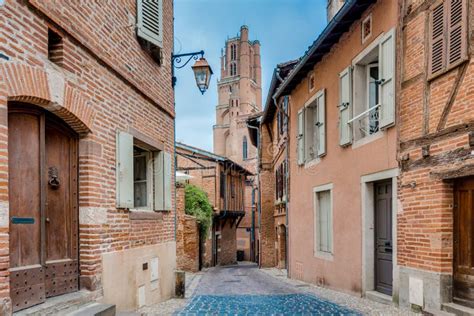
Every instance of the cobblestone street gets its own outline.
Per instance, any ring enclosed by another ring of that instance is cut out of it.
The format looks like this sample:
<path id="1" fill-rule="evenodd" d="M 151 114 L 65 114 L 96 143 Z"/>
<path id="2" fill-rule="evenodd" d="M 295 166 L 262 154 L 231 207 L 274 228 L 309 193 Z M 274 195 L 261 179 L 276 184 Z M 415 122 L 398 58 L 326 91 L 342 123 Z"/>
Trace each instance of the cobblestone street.
<path id="1" fill-rule="evenodd" d="M 187 275 L 187 298 L 183 300 L 175 299 L 143 309 L 141 312 L 147 315 L 249 315 L 363 315 L 409 315 L 409 311 L 403 311 L 396 308 L 353 296 L 322 288 L 286 278 L 285 272 L 277 269 L 260 269 L 254 264 L 240 264 L 239 265 L 211 268 L 202 273 Z"/>

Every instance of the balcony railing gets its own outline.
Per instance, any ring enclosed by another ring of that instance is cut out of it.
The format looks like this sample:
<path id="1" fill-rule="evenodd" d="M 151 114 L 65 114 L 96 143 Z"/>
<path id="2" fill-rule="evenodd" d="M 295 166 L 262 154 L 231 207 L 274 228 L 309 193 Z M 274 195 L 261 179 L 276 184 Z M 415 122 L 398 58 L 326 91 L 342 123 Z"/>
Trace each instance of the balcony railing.
<path id="1" fill-rule="evenodd" d="M 380 109 L 381 104 L 378 104 L 357 115 L 347 122 L 355 128 L 358 128 L 363 136 L 371 135 L 379 131 L 379 127 Z"/>

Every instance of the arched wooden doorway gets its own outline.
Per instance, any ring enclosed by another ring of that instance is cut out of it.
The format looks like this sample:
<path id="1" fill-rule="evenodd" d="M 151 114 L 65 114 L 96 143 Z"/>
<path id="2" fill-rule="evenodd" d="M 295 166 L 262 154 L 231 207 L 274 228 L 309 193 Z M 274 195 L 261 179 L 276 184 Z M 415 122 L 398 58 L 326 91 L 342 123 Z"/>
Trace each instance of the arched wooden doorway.
<path id="1" fill-rule="evenodd" d="M 46 298 L 78 290 L 78 152 L 78 135 L 60 120 L 48 112 L 33 106 L 15 103 L 9 104 L 8 117 L 9 193 L 10 223 L 10 286 L 13 310 L 17 311 L 44 302 Z"/>

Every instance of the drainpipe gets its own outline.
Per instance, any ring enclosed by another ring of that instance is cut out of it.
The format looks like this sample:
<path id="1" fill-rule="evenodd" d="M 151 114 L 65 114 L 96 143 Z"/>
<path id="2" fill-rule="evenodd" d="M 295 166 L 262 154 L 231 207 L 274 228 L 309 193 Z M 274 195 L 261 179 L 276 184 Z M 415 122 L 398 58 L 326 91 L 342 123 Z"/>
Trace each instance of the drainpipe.
<path id="1" fill-rule="evenodd" d="M 260 177 L 260 162 L 259 164 L 261 150 L 260 149 L 261 145 L 260 138 L 260 129 L 258 128 L 247 124 L 247 127 L 256 130 L 257 134 L 257 171 L 257 177 L 258 197 L 257 196 L 258 204 L 258 226 L 260 229 L 261 225 L 261 198 Z M 254 238 L 254 228 L 255 224 L 254 221 L 254 217 L 252 217 L 252 238 Z M 261 267 L 261 256 L 259 255 L 258 265 Z"/>

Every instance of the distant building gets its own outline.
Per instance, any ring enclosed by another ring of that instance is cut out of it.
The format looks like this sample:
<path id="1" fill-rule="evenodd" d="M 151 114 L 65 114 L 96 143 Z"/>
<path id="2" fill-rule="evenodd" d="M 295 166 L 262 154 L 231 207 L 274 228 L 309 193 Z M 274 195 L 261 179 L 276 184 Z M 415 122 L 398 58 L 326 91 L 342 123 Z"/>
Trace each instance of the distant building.
<path id="1" fill-rule="evenodd" d="M 251 172 L 255 172 L 257 160 L 255 147 L 250 143 L 246 123 L 248 116 L 261 111 L 262 94 L 261 87 L 261 75 L 260 44 L 258 40 L 249 41 L 249 31 L 247 26 L 242 26 L 238 36 L 227 40 L 221 56 L 221 76 L 218 82 L 218 104 L 216 108 L 216 123 L 213 128 L 214 136 L 214 153 L 228 158 L 238 163 Z M 255 234 L 255 214 L 252 216 L 255 193 L 253 193 L 253 180 L 247 181 L 246 192 L 245 210 L 247 214 L 237 230 L 237 248 L 244 251 L 246 260 L 254 260 L 256 251 Z"/>
<path id="2" fill-rule="evenodd" d="M 260 244 L 259 261 L 260 267 L 277 267 L 281 269 L 286 269 L 287 265 L 288 223 L 287 211 L 289 178 L 289 171 L 287 167 L 289 163 L 287 150 L 288 140 L 287 134 L 288 130 L 288 97 L 284 96 L 275 101 L 273 95 L 284 79 L 299 61 L 298 60 L 277 64 L 273 74 L 265 105 L 264 112 L 255 117 L 249 117 L 248 122 L 250 139 L 253 145 L 258 147 L 259 157 L 258 161 L 259 165 L 257 179 L 260 192 L 260 215 L 259 238 Z"/>
<path id="3" fill-rule="evenodd" d="M 177 142 L 176 146 L 177 160 L 177 171 L 189 175 L 190 179 L 185 182 L 194 185 L 205 191 L 214 210 L 212 226 L 206 240 L 201 240 L 195 245 L 200 245 L 200 267 L 234 264 L 237 262 L 237 228 L 245 216 L 245 185 L 247 178 L 251 173 L 241 166 L 229 159 L 192 146 Z M 184 260 L 178 256 L 178 263 Z M 182 256 L 187 256 L 183 251 Z"/>
<path id="4" fill-rule="evenodd" d="M 174 295 L 175 243 L 174 184 L 174 95 L 171 82 L 172 66 L 168 59 L 173 51 L 173 1 L 122 1 L 120 7 L 109 1 L 11 1 L 0 1 L 0 110 L 0 137 L 2 141 L 0 159 L 0 315 L 20 310 L 33 314 L 62 314 L 62 308 L 97 299 L 116 306 L 116 310 L 130 310 L 167 299 Z"/>

